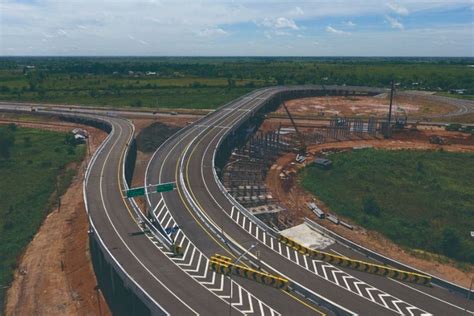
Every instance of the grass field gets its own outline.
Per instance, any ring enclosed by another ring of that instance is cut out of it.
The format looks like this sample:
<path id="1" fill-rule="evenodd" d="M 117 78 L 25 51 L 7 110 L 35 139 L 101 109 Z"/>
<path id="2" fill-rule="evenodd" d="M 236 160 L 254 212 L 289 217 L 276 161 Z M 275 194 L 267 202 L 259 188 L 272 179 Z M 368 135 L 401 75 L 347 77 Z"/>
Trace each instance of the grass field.
<path id="1" fill-rule="evenodd" d="M 474 241 L 470 236 L 470 231 L 474 230 L 474 154 L 462 153 L 451 153 L 439 151 L 413 151 L 409 150 L 393 151 L 369 149 L 331 154 L 328 158 L 334 162 L 331 170 L 323 170 L 311 164 L 299 173 L 302 186 L 326 203 L 333 212 L 350 218 L 365 228 L 378 231 L 397 243 L 408 248 L 419 249 L 443 255 L 461 262 L 474 264 Z"/>
<path id="2" fill-rule="evenodd" d="M 450 89 L 466 89 L 467 96 L 474 94 L 473 68 L 468 67 L 474 59 L 470 58 L 310 58 L 289 57 L 285 58 L 226 58 L 184 57 L 180 58 L 158 57 L 69 57 L 65 58 L 47 57 L 0 57 L 0 100 L 26 102 L 121 106 L 142 106 L 156 108 L 182 108 L 213 109 L 256 88 L 278 85 L 293 85 L 297 84 L 352 85 L 389 87 L 391 81 L 396 79 L 400 89 L 419 89 L 446 92 Z"/>
<path id="3" fill-rule="evenodd" d="M 76 146 L 65 144 L 65 133 L 54 132 L 24 128 L 17 128 L 13 132 L 15 140 L 11 150 L 11 155 L 9 159 L 0 159 L 0 306 L 3 306 L 4 297 L 6 288 L 12 279 L 12 273 L 16 265 L 18 256 L 33 237 L 47 214 L 55 202 L 55 197 L 59 188 L 59 195 L 66 190 L 75 174 L 75 170 L 65 168 L 68 163 L 81 160 L 85 151 L 83 145 Z M 0 126 L 0 133 L 5 133 L 7 128 Z"/>

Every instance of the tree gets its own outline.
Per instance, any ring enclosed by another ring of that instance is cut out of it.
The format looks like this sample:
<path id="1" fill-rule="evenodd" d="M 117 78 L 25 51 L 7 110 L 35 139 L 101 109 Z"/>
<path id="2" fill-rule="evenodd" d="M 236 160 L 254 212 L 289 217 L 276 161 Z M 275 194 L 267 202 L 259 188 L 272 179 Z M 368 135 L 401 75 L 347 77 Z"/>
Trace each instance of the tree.
<path id="1" fill-rule="evenodd" d="M 444 254 L 449 257 L 455 258 L 459 256 L 461 241 L 458 234 L 457 233 L 454 229 L 448 227 L 444 229 L 442 233 L 441 244 L 441 249 Z"/>
<path id="2" fill-rule="evenodd" d="M 143 103 L 140 99 L 138 99 L 134 101 L 129 104 L 133 107 L 142 107 Z"/>
<path id="3" fill-rule="evenodd" d="M 380 214 L 380 208 L 377 202 L 373 196 L 368 196 L 363 199 L 363 209 L 366 214 L 372 216 L 378 217 Z"/>
<path id="4" fill-rule="evenodd" d="M 70 133 L 67 133 L 65 136 L 65 142 L 67 145 L 74 146 L 77 144 L 74 134 Z"/>

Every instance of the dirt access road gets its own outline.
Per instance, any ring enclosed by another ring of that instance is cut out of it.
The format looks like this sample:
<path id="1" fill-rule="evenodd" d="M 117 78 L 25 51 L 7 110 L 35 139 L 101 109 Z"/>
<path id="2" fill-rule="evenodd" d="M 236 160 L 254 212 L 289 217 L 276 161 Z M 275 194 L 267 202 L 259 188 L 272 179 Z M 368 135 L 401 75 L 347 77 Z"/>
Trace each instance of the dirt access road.
<path id="1" fill-rule="evenodd" d="M 87 218 L 82 196 L 82 183 L 86 164 L 90 156 L 105 138 L 107 134 L 97 129 L 48 119 L 43 122 L 32 122 L 18 121 L 13 117 L 3 118 L 1 123 L 8 123 L 13 122 L 23 127 L 69 132 L 75 127 L 80 127 L 88 130 L 90 137 L 90 154 L 82 163 L 68 167 L 77 168 L 77 174 L 67 191 L 61 198 L 61 208 L 52 210 L 46 218 L 34 238 L 27 247 L 19 260 L 13 283 L 7 292 L 5 311 L 5 315 L 110 315 L 107 305 L 100 292 L 96 290 L 97 283 L 89 255 L 88 230 Z"/>
<path id="2" fill-rule="evenodd" d="M 324 117 L 338 116 L 349 117 L 361 116 L 366 117 L 372 116 L 379 117 L 387 117 L 389 106 L 389 99 L 387 93 L 372 97 L 368 96 L 328 97 L 313 97 L 290 100 L 285 103 L 291 113 L 297 115 L 318 115 Z M 404 117 L 406 115 L 411 119 L 425 116 L 445 114 L 456 109 L 455 106 L 435 100 L 428 99 L 422 95 L 418 96 L 402 94 L 395 96 L 393 102 L 393 113 L 394 117 L 399 116 Z M 279 113 L 285 113 L 284 108 L 280 106 L 276 112 Z"/>

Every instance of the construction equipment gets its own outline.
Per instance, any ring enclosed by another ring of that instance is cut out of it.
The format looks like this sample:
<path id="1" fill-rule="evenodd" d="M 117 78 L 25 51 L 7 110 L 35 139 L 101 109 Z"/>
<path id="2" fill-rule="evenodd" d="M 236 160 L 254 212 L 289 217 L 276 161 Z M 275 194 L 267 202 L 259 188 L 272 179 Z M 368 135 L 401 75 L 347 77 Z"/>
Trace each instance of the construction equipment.
<path id="1" fill-rule="evenodd" d="M 283 100 L 282 104 L 292 124 L 299 139 L 300 145 L 299 149 L 299 153 L 302 155 L 305 155 L 306 153 L 306 149 L 307 149 L 304 137 L 300 132 L 291 114 L 286 106 L 285 102 Z"/>

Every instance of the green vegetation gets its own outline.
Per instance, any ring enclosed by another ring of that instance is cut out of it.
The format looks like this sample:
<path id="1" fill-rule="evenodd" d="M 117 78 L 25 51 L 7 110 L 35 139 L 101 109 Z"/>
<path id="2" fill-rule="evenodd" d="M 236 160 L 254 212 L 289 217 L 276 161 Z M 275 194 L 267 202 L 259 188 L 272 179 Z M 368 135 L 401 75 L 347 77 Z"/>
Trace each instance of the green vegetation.
<path id="1" fill-rule="evenodd" d="M 56 197 L 64 193 L 75 174 L 75 169 L 66 168 L 68 163 L 81 160 L 85 151 L 83 145 L 77 146 L 66 144 L 66 134 L 62 133 L 16 127 L 14 124 L 7 126 L 0 126 L 0 139 L 7 138 L 12 140 L 8 150 L 9 154 L 0 157 L 0 265 L 0 306 L 3 306 L 5 287 L 12 281 L 12 274 L 18 257 L 24 248 L 33 237 L 47 214 L 56 201 Z"/>
<path id="2" fill-rule="evenodd" d="M 461 262 L 474 263 L 474 242 L 470 236 L 474 226 L 474 153 L 454 153 L 439 151 L 417 151 L 411 150 L 393 151 L 369 149 L 331 154 L 328 158 L 334 162 L 331 170 L 323 170 L 312 164 L 301 171 L 299 175 L 303 186 L 327 204 L 334 212 L 352 219 L 363 227 L 378 231 L 402 246 L 419 249 L 443 255 Z"/>
<path id="3" fill-rule="evenodd" d="M 215 108 L 258 87 L 287 84 L 338 84 L 375 86 L 388 87 L 392 78 L 400 83 L 401 89 L 428 89 L 447 93 L 451 89 L 466 89 L 464 97 L 468 98 L 474 94 L 474 69 L 467 66 L 474 63 L 473 58 L 290 58 L 187 58 L 89 57 L 85 58 L 19 57 L 2 57 L 0 61 L 0 100 L 92 105 L 164 108 Z"/>

